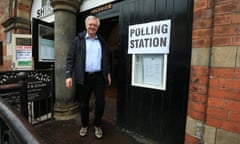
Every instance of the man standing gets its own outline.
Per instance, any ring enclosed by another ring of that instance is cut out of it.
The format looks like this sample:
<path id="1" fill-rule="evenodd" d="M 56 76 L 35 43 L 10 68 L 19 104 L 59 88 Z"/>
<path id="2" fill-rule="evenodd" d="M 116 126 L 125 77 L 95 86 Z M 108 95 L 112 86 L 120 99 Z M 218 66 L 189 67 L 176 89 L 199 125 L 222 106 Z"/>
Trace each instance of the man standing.
<path id="1" fill-rule="evenodd" d="M 82 125 L 80 131 L 80 136 L 86 136 L 88 131 L 89 117 L 89 102 L 92 91 L 95 96 L 95 112 L 93 124 L 94 124 L 95 136 L 98 138 L 102 138 L 103 134 L 101 127 L 102 116 L 103 116 L 105 105 L 105 90 L 106 84 L 111 85 L 110 68 L 110 60 L 109 58 L 110 52 L 106 42 L 101 36 L 97 34 L 98 29 L 100 25 L 100 21 L 97 17 L 93 16 L 88 16 L 85 20 L 86 31 L 79 33 L 74 39 L 69 49 L 66 62 L 66 87 L 71 88 L 73 84 L 72 78 L 74 73 L 76 84 L 76 88 L 78 91 L 78 96 L 80 100 L 80 109 Z"/>

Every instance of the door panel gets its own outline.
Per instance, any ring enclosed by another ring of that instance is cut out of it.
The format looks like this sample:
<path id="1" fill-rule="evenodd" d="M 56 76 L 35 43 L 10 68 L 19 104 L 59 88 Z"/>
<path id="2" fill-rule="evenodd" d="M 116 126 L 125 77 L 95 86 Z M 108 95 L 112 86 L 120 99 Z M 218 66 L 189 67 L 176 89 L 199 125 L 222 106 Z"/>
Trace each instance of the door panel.
<path id="1" fill-rule="evenodd" d="M 135 133 L 149 137 L 161 143 L 175 144 L 184 143 L 185 128 L 186 112 L 188 93 L 190 67 L 191 45 L 192 8 L 193 2 L 189 0 L 180 0 L 182 1 L 174 0 L 132 0 L 124 3 L 120 9 L 119 25 L 120 29 L 120 71 L 121 75 L 119 78 L 118 115 L 119 115 L 118 119 L 119 125 Z M 167 73 L 167 90 L 165 91 L 131 86 L 131 64 L 132 62 L 131 55 L 127 54 L 128 44 L 128 26 L 131 25 L 145 23 L 155 21 L 165 20 L 170 18 L 172 22 L 171 32 L 170 52 L 168 56 Z"/>

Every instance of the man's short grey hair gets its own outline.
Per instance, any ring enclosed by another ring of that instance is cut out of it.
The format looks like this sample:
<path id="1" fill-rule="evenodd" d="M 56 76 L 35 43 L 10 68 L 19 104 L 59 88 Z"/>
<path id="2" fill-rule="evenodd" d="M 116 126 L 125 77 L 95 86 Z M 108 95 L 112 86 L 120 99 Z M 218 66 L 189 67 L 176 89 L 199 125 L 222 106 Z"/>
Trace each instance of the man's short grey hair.
<path id="1" fill-rule="evenodd" d="M 98 28 L 100 26 L 100 22 L 99 18 L 98 18 L 95 16 L 89 15 L 91 16 L 87 16 L 85 20 L 85 25 L 87 25 L 88 20 L 91 19 L 96 19 L 98 23 Z"/>

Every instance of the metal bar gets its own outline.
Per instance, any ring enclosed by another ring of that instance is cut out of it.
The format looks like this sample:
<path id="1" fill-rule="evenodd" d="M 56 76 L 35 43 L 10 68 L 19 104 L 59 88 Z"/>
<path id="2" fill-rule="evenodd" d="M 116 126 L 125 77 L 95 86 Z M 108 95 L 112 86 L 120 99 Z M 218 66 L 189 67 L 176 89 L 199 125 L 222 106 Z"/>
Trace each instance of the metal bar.
<path id="1" fill-rule="evenodd" d="M 29 144 L 41 144 L 45 143 L 43 140 L 31 124 L 29 124 L 27 120 L 14 108 L 6 102 L 0 97 L 0 117 L 3 121 L 13 133 L 15 139 L 17 139 L 20 143 Z"/>

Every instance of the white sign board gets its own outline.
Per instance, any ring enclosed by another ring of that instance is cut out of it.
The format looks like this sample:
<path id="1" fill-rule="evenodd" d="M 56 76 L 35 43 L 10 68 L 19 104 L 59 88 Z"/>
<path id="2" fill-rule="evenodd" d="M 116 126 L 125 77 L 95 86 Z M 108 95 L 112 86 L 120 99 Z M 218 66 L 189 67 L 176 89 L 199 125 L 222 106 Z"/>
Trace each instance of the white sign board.
<path id="1" fill-rule="evenodd" d="M 165 20 L 161 21 L 157 21 L 146 23 L 134 25 L 130 25 L 129 27 L 128 36 L 129 39 L 128 44 L 128 53 L 131 54 L 155 54 L 160 53 L 164 54 L 169 53 L 170 43 L 171 24 L 171 20 Z"/>

